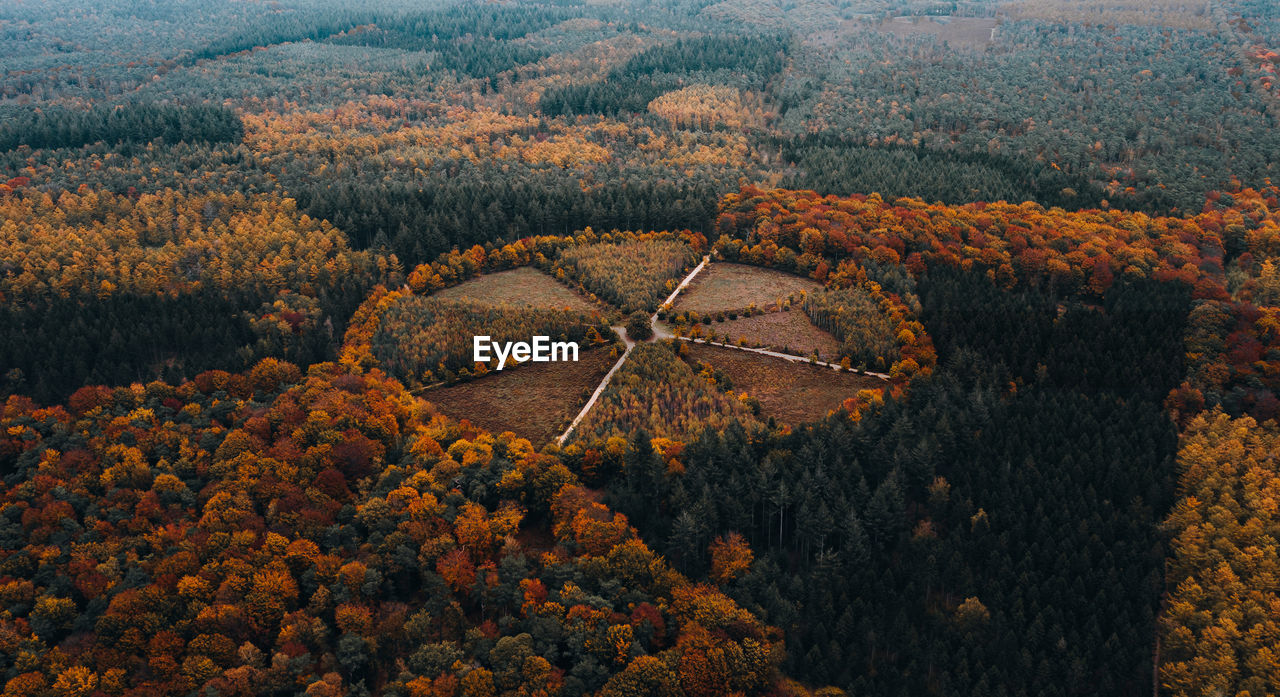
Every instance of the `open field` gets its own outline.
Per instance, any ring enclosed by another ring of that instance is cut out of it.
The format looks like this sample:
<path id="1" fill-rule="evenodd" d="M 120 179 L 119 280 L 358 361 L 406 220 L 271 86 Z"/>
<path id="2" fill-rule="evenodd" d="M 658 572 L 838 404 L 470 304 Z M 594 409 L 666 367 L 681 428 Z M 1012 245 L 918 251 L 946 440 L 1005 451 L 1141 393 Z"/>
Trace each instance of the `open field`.
<path id="1" fill-rule="evenodd" d="M 539 446 L 554 439 L 573 417 L 614 362 L 607 350 L 583 350 L 577 362 L 529 363 L 511 371 L 495 372 L 483 378 L 452 386 L 432 389 L 422 394 L 423 398 L 432 403 L 443 413 L 455 419 L 467 419 L 474 425 L 497 433 L 510 430 Z"/>
<path id="2" fill-rule="evenodd" d="M 601 312 L 602 308 L 542 272 L 530 267 L 521 268 L 482 275 L 433 294 L 435 297 L 452 300 L 464 300 L 548 309 L 567 309 L 587 313 Z"/>
<path id="3" fill-rule="evenodd" d="M 732 381 L 734 391 L 754 397 L 761 402 L 761 418 L 772 417 L 783 423 L 795 424 L 819 420 L 832 410 L 840 407 L 845 399 L 855 396 L 859 390 L 884 387 L 886 382 L 877 378 L 786 361 L 721 347 L 688 344 L 688 361 L 705 361 L 726 374 Z"/>
<path id="4" fill-rule="evenodd" d="M 1211 30 L 1215 26 L 1208 2 L 1189 0 L 1072 0 L 1064 2 L 1060 0 L 1018 0 L 1001 6 L 1000 13 L 1011 18 L 1058 23 L 1077 22 L 1099 25 L 1125 24 L 1196 30 Z"/>
<path id="5" fill-rule="evenodd" d="M 992 30 L 997 26 L 997 20 L 992 18 L 956 17 L 934 18 L 930 17 L 893 17 L 883 21 L 875 28 L 879 31 L 892 33 L 898 36 L 930 35 L 955 47 L 982 49 L 992 40 Z"/>
<path id="6" fill-rule="evenodd" d="M 813 45 L 829 47 L 838 46 L 854 35 L 872 31 L 889 33 L 902 37 L 930 35 L 952 47 L 982 51 L 993 40 L 993 29 L 998 25 L 998 20 L 993 18 L 960 17 L 900 16 L 887 18 L 877 23 L 868 23 L 865 18 L 847 19 L 807 34 L 805 41 Z"/>
<path id="7" fill-rule="evenodd" d="M 770 269 L 740 264 L 719 262 L 708 265 L 676 300 L 675 309 L 702 313 L 745 308 L 753 304 L 763 308 L 799 291 L 813 291 L 821 288 L 820 284 L 810 279 Z"/>
<path id="8" fill-rule="evenodd" d="M 704 337 L 713 332 L 717 337 L 727 337 L 729 343 L 737 343 L 738 339 L 745 339 L 748 346 L 756 346 L 787 353 L 808 356 L 816 349 L 824 360 L 830 360 L 839 354 L 840 342 L 829 333 L 813 325 L 803 311 L 797 308 L 787 311 L 769 313 L 697 326 L 702 330 Z"/>

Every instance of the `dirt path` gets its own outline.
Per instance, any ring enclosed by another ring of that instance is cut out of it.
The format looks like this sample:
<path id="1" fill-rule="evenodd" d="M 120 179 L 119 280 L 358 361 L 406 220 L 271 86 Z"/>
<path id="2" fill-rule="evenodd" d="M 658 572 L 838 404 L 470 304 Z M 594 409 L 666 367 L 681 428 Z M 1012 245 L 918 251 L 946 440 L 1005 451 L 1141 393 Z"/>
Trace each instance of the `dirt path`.
<path id="1" fill-rule="evenodd" d="M 810 358 L 763 349 L 745 347 L 675 335 L 668 325 L 657 320 L 656 312 L 649 318 L 653 329 L 653 336 L 649 341 L 673 339 L 749 352 L 797 363 L 810 363 Z M 557 444 L 563 445 L 594 405 L 609 383 L 612 377 L 624 363 L 637 343 L 627 335 L 623 326 L 612 327 L 625 343 L 626 349 L 614 365 L 604 377 L 585 405 L 566 430 L 557 440 Z M 679 294 L 705 267 L 709 261 L 709 256 L 705 256 L 699 265 L 690 272 L 661 305 L 671 305 Z M 840 371 L 841 365 L 820 361 L 813 361 L 812 364 Z M 887 380 L 891 377 L 884 373 L 853 371 L 865 375 Z"/>
<path id="2" fill-rule="evenodd" d="M 587 402 L 567 428 L 557 439 L 557 445 L 563 445 L 576 428 L 589 412 L 605 389 L 613 376 L 623 364 L 629 356 L 637 342 L 628 336 L 623 326 L 611 327 L 625 343 L 626 349 L 599 384 Z M 677 296 L 707 264 L 710 256 L 704 256 L 702 260 L 681 282 L 663 304 L 672 303 Z M 649 319 L 655 330 L 652 341 L 662 338 L 670 338 L 670 331 L 666 332 L 667 336 L 663 336 L 658 330 L 657 313 L 655 312 Z"/>
<path id="3" fill-rule="evenodd" d="M 778 352 L 765 349 L 740 346 L 718 342 L 709 341 L 705 339 L 679 336 L 671 336 L 683 341 L 726 348 L 758 354 L 786 360 L 790 362 L 811 363 L 810 358 Z M 849 370 L 851 372 L 887 380 L 891 379 L 888 374 L 866 371 Z M 843 369 L 840 365 L 822 361 L 812 361 L 811 364 L 837 370 Z"/>
<path id="4" fill-rule="evenodd" d="M 705 267 L 710 259 L 709 255 L 703 257 L 702 261 L 688 274 L 661 305 L 671 305 L 679 294 Z M 656 320 L 657 314 L 656 311 L 651 318 L 651 322 Z"/>
<path id="5" fill-rule="evenodd" d="M 604 377 L 587 402 L 567 428 L 557 439 L 557 445 L 563 445 L 574 430 L 589 412 L 605 389 L 613 376 L 625 362 L 636 344 L 625 336 L 625 331 L 619 331 L 627 345 L 626 349 Z M 615 330 L 621 330 L 621 327 L 616 327 Z"/>

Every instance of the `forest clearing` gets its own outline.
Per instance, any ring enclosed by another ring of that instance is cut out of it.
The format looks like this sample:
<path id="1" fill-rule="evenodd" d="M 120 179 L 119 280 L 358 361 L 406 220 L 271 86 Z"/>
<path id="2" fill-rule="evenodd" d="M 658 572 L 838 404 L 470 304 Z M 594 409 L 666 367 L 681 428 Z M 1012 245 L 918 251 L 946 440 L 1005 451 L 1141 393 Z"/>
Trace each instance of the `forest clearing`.
<path id="1" fill-rule="evenodd" d="M 796 294 L 820 289 L 822 285 L 812 279 L 758 266 L 724 262 L 715 262 L 710 264 L 681 292 L 673 306 L 674 311 L 691 311 L 703 314 L 734 310 L 744 310 L 753 306 L 763 309 L 768 306 L 775 305 Z"/>
<path id="2" fill-rule="evenodd" d="M 530 363 L 500 373 L 496 372 L 467 382 L 434 388 L 421 393 L 421 397 L 435 406 L 442 413 L 458 420 L 466 419 L 479 428 L 496 433 L 511 431 L 539 446 L 553 440 L 580 409 L 615 360 L 608 349 L 582 350 L 577 362 Z"/>
<path id="3" fill-rule="evenodd" d="M 878 31 L 891 33 L 900 36 L 926 35 L 934 37 L 952 47 L 960 47 L 975 50 L 983 50 L 992 40 L 994 31 L 998 25 L 998 20 L 991 18 L 969 17 L 935 17 L 899 16 L 884 20 L 877 27 Z"/>
<path id="4" fill-rule="evenodd" d="M 775 351 L 802 356 L 812 355 L 815 351 L 824 359 L 836 356 L 841 344 L 829 333 L 815 326 L 798 307 L 787 311 L 767 312 L 759 314 L 740 316 L 736 319 L 726 319 L 692 327 L 698 336 L 728 343 L 765 348 Z"/>
<path id="5" fill-rule="evenodd" d="M 886 384 L 883 378 L 779 359 L 775 357 L 706 344 L 688 343 L 685 360 L 694 365 L 704 361 L 730 378 L 733 392 L 754 398 L 760 402 L 759 418 L 766 419 L 771 417 L 784 424 L 797 425 L 825 418 L 831 411 L 841 409 L 844 401 L 855 397 L 860 390 L 882 390 Z"/>
<path id="6" fill-rule="evenodd" d="M 544 309 L 565 309 L 587 314 L 603 312 L 605 308 L 591 302 L 545 273 L 531 267 L 521 267 L 514 269 L 478 276 L 451 287 L 438 291 L 435 296 L 442 299 L 467 300 L 496 305 L 522 306 Z"/>

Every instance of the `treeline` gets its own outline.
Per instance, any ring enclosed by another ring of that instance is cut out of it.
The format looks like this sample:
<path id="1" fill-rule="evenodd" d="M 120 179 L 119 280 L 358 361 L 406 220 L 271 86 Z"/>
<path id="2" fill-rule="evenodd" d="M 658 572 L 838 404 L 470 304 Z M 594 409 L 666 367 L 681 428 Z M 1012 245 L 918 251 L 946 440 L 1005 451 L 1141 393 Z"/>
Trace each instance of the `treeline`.
<path id="1" fill-rule="evenodd" d="M 785 67 L 792 38 L 786 35 L 710 35 L 691 39 L 682 39 L 646 50 L 610 72 L 603 82 L 574 84 L 546 89 L 540 98 L 539 108 L 544 114 L 551 115 L 644 113 L 651 101 L 665 92 L 680 88 L 690 81 L 732 82 L 731 86 L 762 88 Z"/>
<path id="2" fill-rule="evenodd" d="M 259 291 L 247 290 L 228 293 L 210 288 L 173 296 L 118 294 L 104 297 L 73 295 L 0 306 L 0 324 L 6 328 L 0 335 L 0 395 L 22 394 L 44 404 L 58 403 L 84 385 L 123 385 L 160 379 L 176 384 L 207 370 L 243 371 L 265 357 L 285 359 L 303 366 L 334 358 L 346 319 L 362 299 L 366 289 L 359 283 L 325 290 L 319 299 L 305 298 L 315 306 L 310 315 L 285 309 L 275 314 L 259 310 L 265 299 Z"/>
<path id="3" fill-rule="evenodd" d="M 602 318 L 574 311 L 498 306 L 412 295 L 400 299 L 382 312 L 372 339 L 372 354 L 387 371 L 412 385 L 428 385 L 441 381 L 449 383 L 487 373 L 499 367 L 496 355 L 486 364 L 474 362 L 473 336 L 489 335 L 495 343 L 530 342 L 534 336 L 548 336 L 552 342 L 577 342 L 582 350 L 613 340 L 613 332 Z M 509 357 L 503 371 L 516 369 L 515 360 Z"/>
<path id="4" fill-rule="evenodd" d="M 53 106 L 0 108 L 0 152 L 27 146 L 34 149 L 49 148 L 75 148 L 100 142 L 110 145 L 123 144 L 144 144 L 159 139 L 168 144 L 238 142 L 243 138 L 243 126 L 238 115 L 226 107 L 214 105 L 178 105 L 139 103 L 126 103 L 118 105 L 97 105 L 84 109 Z"/>
<path id="5" fill-rule="evenodd" d="M 595 175 L 604 183 L 585 192 L 578 179 L 547 170 L 531 170 L 526 177 L 498 177 L 489 167 L 463 164 L 448 168 L 443 176 L 409 182 L 373 182 L 366 184 L 347 180 L 323 184 L 302 184 L 295 193 L 300 208 L 316 218 L 326 219 L 351 236 L 353 243 L 362 248 L 386 249 L 409 263 L 422 263 L 450 249 L 538 235 L 568 235 L 585 228 L 633 230 L 707 230 L 714 222 L 719 194 L 714 184 L 689 180 L 641 179 L 607 166 Z"/>
<path id="6" fill-rule="evenodd" d="M 887 145 L 871 146 L 828 134 L 820 134 L 777 142 L 783 158 L 798 169 L 783 180 L 787 188 L 815 190 L 820 193 L 842 195 L 880 193 L 884 198 L 912 197 L 952 204 L 960 204 L 975 201 L 1035 201 L 1046 206 L 1057 206 L 1070 210 L 1100 207 L 1103 200 L 1109 198 L 1112 205 L 1159 212 L 1168 211 L 1168 202 L 1139 200 L 1133 196 L 1108 196 L 1100 187 L 1081 174 L 1070 175 L 1045 164 L 985 153 Z"/>
<path id="7" fill-rule="evenodd" d="M 664 299 L 669 296 L 684 273 L 694 265 L 699 257 L 694 249 L 679 239 L 649 238 L 627 241 L 574 247 L 563 250 L 554 265 L 555 274 L 582 286 L 599 298 L 628 313 L 640 310 L 652 313 Z"/>
<path id="8" fill-rule="evenodd" d="M 987 312 L 971 312 L 979 288 L 996 286 L 982 273 L 957 271 L 952 283 L 921 283 L 923 305 L 968 311 L 969 336 L 1002 337 L 1007 357 L 983 352 L 953 324 L 929 325 L 944 352 L 937 374 L 913 380 L 905 397 L 869 401 L 852 419 L 843 414 L 780 438 L 749 437 L 739 425 L 701 432 L 680 448 L 678 469 L 668 465 L 670 446 L 637 433 L 624 454 L 595 466 L 596 471 L 615 473 L 606 485 L 610 503 L 627 514 L 656 549 L 690 574 L 716 573 L 715 541 L 738 531 L 757 556 L 747 575 L 723 583 L 729 594 L 783 628 L 788 642 L 787 672 L 814 684 L 832 683 L 856 695 L 946 694 L 1077 695 L 1150 690 L 1156 610 L 1162 585 L 1163 551 L 1157 521 L 1171 504 L 1175 432 L 1159 402 L 1179 378 L 1180 354 L 1158 322 L 1141 323 L 1128 331 L 1124 356 L 1095 341 L 1110 327 L 1071 324 L 1077 356 L 1045 355 L 1042 345 L 1006 331 L 1023 297 Z M 1147 374 L 1146 384 L 1122 396 L 1063 377 L 1068 369 L 1101 375 L 1118 357 L 1126 368 L 1167 362 L 1174 369 Z M 1048 363 L 1048 370 L 1012 382 L 1004 363 Z M 1113 312 L 1138 292 L 1116 286 Z"/>
<path id="9" fill-rule="evenodd" d="M 571 10 L 544 7 L 463 4 L 427 12 L 398 13 L 372 10 L 361 11 L 341 9 L 307 10 L 274 19 L 261 25 L 210 43 L 193 54 L 194 59 L 211 59 L 255 48 L 300 41 L 327 41 L 335 44 L 434 52 L 438 55 L 432 62 L 432 69 L 454 70 L 465 76 L 490 76 L 545 56 L 546 50 L 524 45 L 512 45 L 510 41 L 551 26 L 571 16 Z"/>
<path id="10" fill-rule="evenodd" d="M 464 4 L 428 13 L 377 17 L 367 24 L 331 37 L 329 41 L 336 44 L 435 52 L 436 56 L 431 63 L 431 69 L 453 70 L 462 75 L 476 77 L 493 76 L 523 64 L 534 62 L 549 55 L 545 48 L 526 44 L 513 44 L 512 40 L 543 30 L 571 16 L 572 10 L 539 6 L 507 6 Z"/>
<path id="11" fill-rule="evenodd" d="M 298 11 L 282 16 L 278 15 L 267 21 L 261 21 L 232 35 L 218 38 L 195 50 L 192 55 L 193 60 L 213 59 L 261 47 L 267 47 L 285 42 L 318 41 L 361 25 L 371 23 L 376 16 L 371 12 L 345 9 L 324 12 L 308 11 Z"/>

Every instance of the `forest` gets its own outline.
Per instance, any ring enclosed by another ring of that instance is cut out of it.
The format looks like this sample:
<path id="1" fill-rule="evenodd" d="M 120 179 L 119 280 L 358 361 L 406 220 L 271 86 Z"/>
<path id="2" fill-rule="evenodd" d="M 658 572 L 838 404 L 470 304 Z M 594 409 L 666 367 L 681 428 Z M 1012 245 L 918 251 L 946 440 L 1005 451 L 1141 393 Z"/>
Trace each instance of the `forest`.
<path id="1" fill-rule="evenodd" d="M 1280 402 L 1280 10 L 1266 0 L 1057 2 L 890 0 L 571 0 L 213 3 L 206 0 L 31 0 L 0 7 L 0 571 L 0 695 L 36 696 L 270 695 L 428 697 L 780 697 L 1280 694 L 1277 497 Z M 472 335 L 522 341 L 536 333 L 581 342 L 597 372 L 574 382 L 549 372 L 528 395 L 530 365 L 496 371 L 470 354 Z M 820 408 L 777 410 L 800 393 L 783 369 L 825 389 Z M 511 399 L 490 415 L 477 399 L 436 397 L 478 386 Z M 528 435 L 520 411 L 548 409 L 541 437 Z"/>

